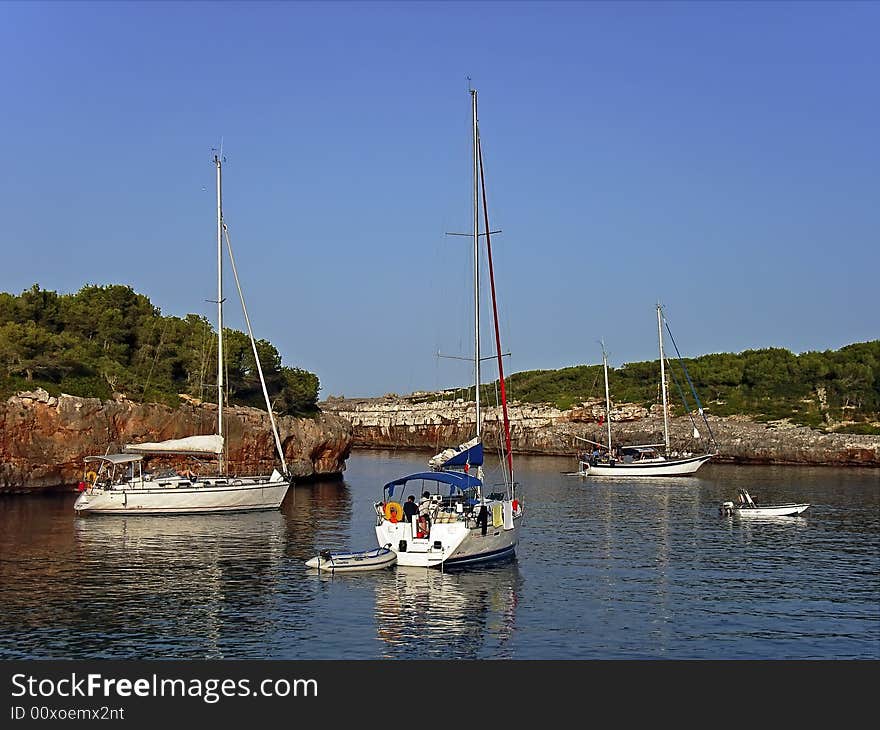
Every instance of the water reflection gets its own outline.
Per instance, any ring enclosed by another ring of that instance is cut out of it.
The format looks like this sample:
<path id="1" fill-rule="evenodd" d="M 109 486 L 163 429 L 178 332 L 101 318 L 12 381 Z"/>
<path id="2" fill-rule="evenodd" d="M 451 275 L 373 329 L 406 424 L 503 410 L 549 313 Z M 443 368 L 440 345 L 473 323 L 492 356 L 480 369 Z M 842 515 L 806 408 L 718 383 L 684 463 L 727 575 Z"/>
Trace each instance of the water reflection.
<path id="1" fill-rule="evenodd" d="M 313 596 L 315 586 L 297 576 L 298 558 L 313 554 L 323 531 L 340 532 L 340 516 L 349 513 L 350 496 L 344 482 L 292 488 L 280 511 L 207 515 L 141 516 L 74 516 L 70 498 L 4 501 L 3 523 L 7 529 L 0 542 L 0 657 L 56 657 L 73 656 L 101 658 L 201 657 L 214 658 L 244 654 L 258 655 L 263 642 L 272 640 L 284 623 L 288 604 L 307 603 Z"/>
<path id="2" fill-rule="evenodd" d="M 306 560 L 314 556 L 319 549 L 327 548 L 340 549 L 346 548 L 351 526 L 351 519 L 354 512 L 352 496 L 349 485 L 341 480 L 305 485 L 296 485 L 291 487 L 281 509 L 286 529 L 286 555 L 297 560 Z"/>
<path id="3" fill-rule="evenodd" d="M 246 629 L 258 637 L 263 634 L 263 617 L 277 610 L 272 587 L 284 574 L 285 524 L 280 511 L 243 514 L 157 517 L 87 518 L 75 520 L 79 580 L 72 587 L 74 605 L 83 606 L 83 611 L 67 618 L 70 645 L 59 644 L 59 650 L 82 650 L 83 639 L 88 641 L 88 652 L 94 656 L 148 656 L 167 651 L 173 655 L 224 657 L 224 637 Z"/>
<path id="4" fill-rule="evenodd" d="M 514 563 L 454 573 L 399 568 L 330 578 L 306 569 L 303 562 L 322 548 L 365 549 L 375 544 L 373 503 L 379 484 L 425 463 L 421 455 L 354 454 L 343 482 L 296 486 L 278 512 L 190 517 L 75 517 L 72 496 L 0 498 L 0 658 L 435 658 L 880 658 L 880 470 L 705 466 L 696 478 L 658 482 L 588 481 L 562 475 L 566 460 L 543 457 L 522 458 L 519 465 L 527 519 Z M 719 517 L 718 504 L 736 494 L 741 484 L 768 502 L 805 501 L 812 506 L 802 517 L 756 521 Z"/>
<path id="5" fill-rule="evenodd" d="M 388 580 L 375 582 L 377 636 L 383 642 L 382 656 L 388 658 L 426 658 L 437 657 L 470 659 L 480 657 L 503 658 L 512 655 L 508 644 L 514 632 L 520 577 L 516 562 L 475 570 L 449 573 L 419 568 L 397 567 Z"/>

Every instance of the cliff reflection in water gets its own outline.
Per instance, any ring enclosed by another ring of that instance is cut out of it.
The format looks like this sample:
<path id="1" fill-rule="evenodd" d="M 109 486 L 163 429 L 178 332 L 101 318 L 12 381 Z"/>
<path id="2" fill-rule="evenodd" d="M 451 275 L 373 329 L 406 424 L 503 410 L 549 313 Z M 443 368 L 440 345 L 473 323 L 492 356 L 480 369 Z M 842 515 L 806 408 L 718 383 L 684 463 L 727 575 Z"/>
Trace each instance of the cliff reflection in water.
<path id="1" fill-rule="evenodd" d="M 517 563 L 509 562 L 502 565 L 475 570 L 442 573 L 438 570 L 399 567 L 389 572 L 388 579 L 375 582 L 377 636 L 384 643 L 383 658 L 506 658 L 513 655 L 507 644 L 514 633 L 518 593 L 521 580 Z"/>

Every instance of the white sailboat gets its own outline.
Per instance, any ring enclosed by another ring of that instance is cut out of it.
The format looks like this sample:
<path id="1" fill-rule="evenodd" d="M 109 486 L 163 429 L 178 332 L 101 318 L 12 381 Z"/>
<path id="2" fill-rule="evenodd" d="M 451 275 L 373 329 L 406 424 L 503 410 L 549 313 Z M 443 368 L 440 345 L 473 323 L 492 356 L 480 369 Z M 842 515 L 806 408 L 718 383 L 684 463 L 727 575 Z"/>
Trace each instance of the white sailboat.
<path id="1" fill-rule="evenodd" d="M 666 477 L 692 475 L 715 454 L 710 453 L 696 454 L 671 454 L 670 447 L 665 359 L 663 340 L 663 321 L 662 306 L 657 304 L 657 314 L 661 379 L 662 405 L 664 425 L 664 443 L 621 446 L 615 449 L 612 443 L 611 422 L 611 408 L 608 381 L 607 355 L 603 344 L 603 366 L 605 385 L 607 437 L 607 443 L 589 442 L 597 447 L 592 456 L 583 455 L 579 457 L 579 475 L 584 476 L 609 477 Z M 694 424 L 694 433 L 700 435 Z"/>
<path id="2" fill-rule="evenodd" d="M 474 370 L 476 421 L 474 438 L 457 447 L 444 450 L 430 460 L 428 470 L 404 476 L 384 485 L 382 501 L 374 504 L 377 516 L 376 534 L 379 546 L 389 545 L 396 554 L 399 566 L 448 567 L 478 564 L 513 557 L 523 517 L 523 505 L 516 495 L 507 407 L 495 294 L 490 233 L 477 114 L 477 91 L 472 89 L 473 179 L 474 348 Z M 480 236 L 485 235 L 492 295 L 504 431 L 501 466 L 504 474 L 504 484 L 491 490 L 484 484 L 480 386 L 481 346 L 480 337 Z M 401 504 L 412 487 L 416 499 L 421 498 L 418 515 L 404 510 Z M 485 232 L 480 234 L 480 193 L 481 183 Z"/>
<path id="3" fill-rule="evenodd" d="M 87 473 L 80 486 L 81 492 L 73 506 L 78 514 L 184 514 L 279 509 L 291 484 L 281 443 L 268 395 L 222 211 L 222 160 L 215 154 L 217 192 L 218 328 L 218 415 L 216 433 L 157 442 L 125 445 L 124 453 L 85 457 Z M 265 399 L 281 469 L 264 476 L 236 476 L 224 472 L 224 365 L 223 332 L 223 247 L 224 235 Z M 179 473 L 173 470 L 151 474 L 143 469 L 143 459 L 149 454 L 212 457 L 217 458 L 217 474 L 203 476 L 187 471 Z"/>

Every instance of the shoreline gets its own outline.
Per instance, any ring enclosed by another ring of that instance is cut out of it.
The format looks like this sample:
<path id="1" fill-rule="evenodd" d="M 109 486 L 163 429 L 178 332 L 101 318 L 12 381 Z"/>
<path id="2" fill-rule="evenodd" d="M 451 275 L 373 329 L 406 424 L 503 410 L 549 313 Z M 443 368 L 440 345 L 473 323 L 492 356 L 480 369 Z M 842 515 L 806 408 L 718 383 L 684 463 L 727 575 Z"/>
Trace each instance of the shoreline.
<path id="1" fill-rule="evenodd" d="M 721 458 L 716 456 L 706 464 L 727 467 L 743 466 L 750 467 L 773 467 L 794 468 L 837 469 L 873 471 L 879 467 L 874 464 L 840 464 L 788 461 L 772 461 L 752 459 Z M 78 493 L 76 485 L 67 483 L 34 487 L 5 487 L 0 490 L 0 502 L 7 498 L 13 498 L 22 496 L 59 497 Z M 351 447 L 351 453 L 402 452 L 409 454 L 424 454 L 426 459 L 435 453 L 434 447 L 414 445 L 371 445 L 359 444 Z M 328 484 L 345 481 L 344 471 L 335 473 L 317 474 L 295 479 L 291 487 Z M 524 457 L 571 458 L 574 462 L 575 454 L 527 452 L 515 452 L 515 456 Z"/>
<path id="2" fill-rule="evenodd" d="M 763 459 L 743 457 L 725 457 L 716 455 L 706 464 L 725 466 L 769 466 L 792 467 L 856 469 L 872 470 L 880 468 L 880 464 L 863 464 L 792 461 L 772 461 Z M 375 445 L 357 444 L 352 447 L 352 453 L 358 452 L 401 451 L 408 453 L 423 453 L 430 456 L 436 453 L 433 447 L 413 445 Z M 570 458 L 575 461 L 575 453 L 570 454 L 523 451 L 513 451 L 514 457 L 535 457 Z"/>
<path id="3" fill-rule="evenodd" d="M 770 465 L 859 467 L 880 468 L 880 436 L 824 432 L 783 421 L 763 423 L 741 415 L 723 417 L 707 414 L 708 429 L 700 423 L 700 440 L 693 437 L 695 425 L 689 416 L 677 414 L 669 408 L 669 443 L 671 452 L 716 453 L 711 463 Z M 469 441 L 475 431 L 475 404 L 470 401 L 441 402 L 396 396 L 371 399 L 329 399 L 321 404 L 323 412 L 336 414 L 352 424 L 352 448 L 439 450 Z M 607 425 L 603 425 L 604 404 L 585 403 L 565 411 L 546 405 L 514 402 L 510 406 L 511 442 L 513 455 L 575 456 L 584 446 L 582 439 L 603 443 L 607 441 Z M 662 410 L 645 408 L 634 404 L 621 404 L 615 407 L 611 442 L 619 445 L 664 443 Z M 500 443 L 503 428 L 500 408 L 488 407 L 483 412 L 483 434 L 486 447 Z M 710 434 L 718 447 L 713 447 Z"/>

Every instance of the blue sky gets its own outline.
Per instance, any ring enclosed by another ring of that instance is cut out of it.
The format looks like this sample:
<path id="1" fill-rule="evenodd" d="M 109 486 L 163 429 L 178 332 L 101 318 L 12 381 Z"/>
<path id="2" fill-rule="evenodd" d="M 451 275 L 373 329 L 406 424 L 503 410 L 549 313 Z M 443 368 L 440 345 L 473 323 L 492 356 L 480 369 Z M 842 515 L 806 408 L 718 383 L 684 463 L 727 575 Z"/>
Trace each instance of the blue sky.
<path id="1" fill-rule="evenodd" d="M 18 293 L 33 284 L 68 293 L 87 283 L 124 283 L 145 294 L 167 315 L 212 314 L 215 279 L 214 173 L 210 148 L 224 144 L 224 205 L 256 335 L 276 343 L 285 363 L 317 372 L 322 395 L 368 396 L 469 383 L 467 364 L 435 358 L 437 352 L 470 355 L 470 241 L 443 233 L 470 230 L 471 179 L 468 75 L 478 90 L 492 225 L 504 232 L 493 241 L 508 371 L 601 362 L 598 340 L 604 338 L 613 364 L 656 358 L 655 302 L 661 301 L 684 356 L 776 346 L 803 353 L 880 337 L 876 284 L 880 270 L 880 94 L 880 2 L 469 3 L 0 2 L 0 217 L 0 290 Z M 238 309 L 230 305 L 227 322 L 242 328 Z"/>

